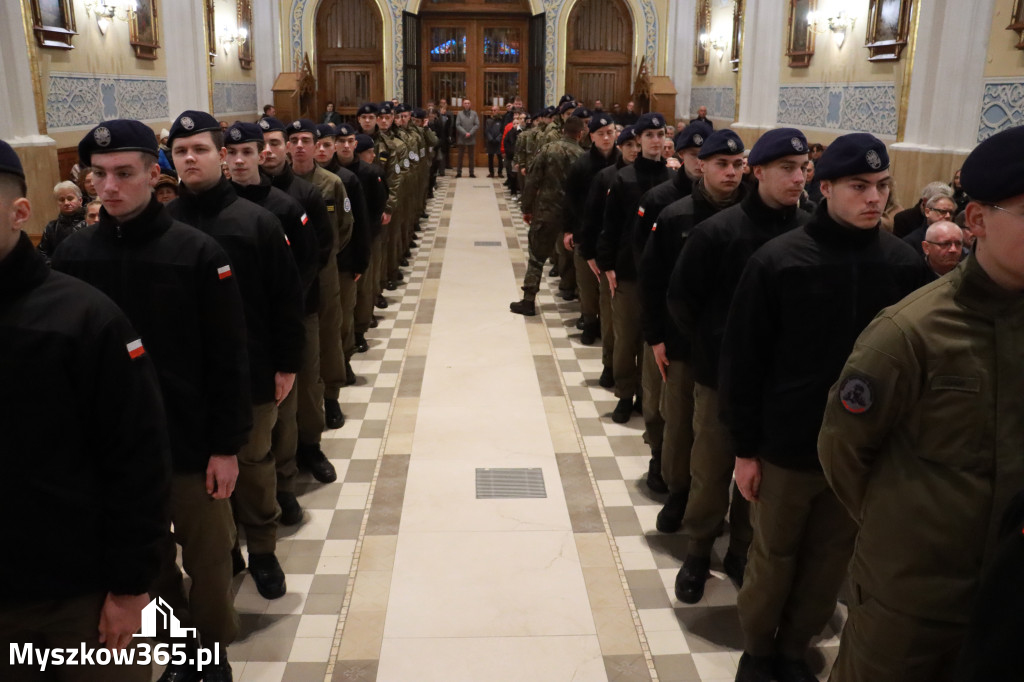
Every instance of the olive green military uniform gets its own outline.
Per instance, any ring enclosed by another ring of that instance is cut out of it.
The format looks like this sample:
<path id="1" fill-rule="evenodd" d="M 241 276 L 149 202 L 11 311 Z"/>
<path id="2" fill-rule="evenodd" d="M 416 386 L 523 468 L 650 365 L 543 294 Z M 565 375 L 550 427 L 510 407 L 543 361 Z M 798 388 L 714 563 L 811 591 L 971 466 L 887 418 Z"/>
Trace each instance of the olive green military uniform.
<path id="1" fill-rule="evenodd" d="M 534 301 L 543 275 L 543 264 L 551 256 L 556 239 L 562 239 L 564 216 L 565 183 L 571 164 L 584 152 L 575 141 L 564 138 L 549 145 L 533 160 L 528 171 L 522 199 L 523 214 L 533 214 L 528 234 L 529 248 L 529 260 L 523 288 L 525 300 Z"/>
<path id="2" fill-rule="evenodd" d="M 312 403 L 317 402 L 321 411 L 324 398 L 336 400 L 347 379 L 344 350 L 346 346 L 354 347 L 354 333 L 353 324 L 355 283 L 351 281 L 352 295 L 343 296 L 342 285 L 337 266 L 337 254 L 351 239 L 354 218 L 343 182 L 336 174 L 317 166 L 310 173 L 302 174 L 296 172 L 296 176 L 310 182 L 320 190 L 326 204 L 335 238 L 335 244 L 325 265 L 319 273 L 320 298 L 319 307 L 320 371 L 324 386 L 324 395 L 319 397 L 312 395 L 299 399 L 300 441 L 307 443 L 302 437 L 302 414 L 312 408 Z M 343 309 L 343 301 L 351 298 L 351 305 Z M 316 391 L 316 383 L 308 387 Z"/>
<path id="3" fill-rule="evenodd" d="M 391 261 L 393 244 L 396 239 L 395 233 L 401 230 L 403 186 L 407 174 L 403 173 L 404 145 L 399 146 L 401 142 L 378 128 L 373 136 L 377 161 L 384 171 L 384 176 L 388 189 L 388 198 L 384 212 L 391 216 L 390 222 L 382 227 L 381 242 L 381 253 L 378 271 L 379 279 L 378 286 L 382 290 L 393 272 Z"/>
<path id="4" fill-rule="evenodd" d="M 1024 420 L 1021 416 L 1024 374 L 1024 295 L 997 287 L 972 255 L 949 275 L 922 288 L 880 313 L 861 335 L 836 384 L 831 389 L 818 442 L 819 455 L 827 480 L 860 528 L 850 569 L 854 589 L 848 619 L 831 679 L 836 682 L 933 682 L 950 679 L 981 577 L 996 548 L 998 526 L 1011 498 L 1024 488 Z"/>
<path id="5" fill-rule="evenodd" d="M 539 150 L 539 145 L 544 129 L 538 125 L 523 132 L 517 140 L 516 158 L 516 162 L 519 166 L 521 175 L 523 176 L 528 175 L 530 167 Z"/>
<path id="6" fill-rule="evenodd" d="M 413 193 L 415 181 L 412 172 L 412 163 L 409 157 L 409 148 L 393 126 L 384 134 L 395 151 L 392 164 L 394 172 L 403 176 L 399 188 L 396 212 L 393 216 L 385 251 L 385 269 L 381 276 L 384 282 L 391 280 L 399 268 L 399 262 L 407 244 L 406 238 L 411 211 L 410 199 Z"/>

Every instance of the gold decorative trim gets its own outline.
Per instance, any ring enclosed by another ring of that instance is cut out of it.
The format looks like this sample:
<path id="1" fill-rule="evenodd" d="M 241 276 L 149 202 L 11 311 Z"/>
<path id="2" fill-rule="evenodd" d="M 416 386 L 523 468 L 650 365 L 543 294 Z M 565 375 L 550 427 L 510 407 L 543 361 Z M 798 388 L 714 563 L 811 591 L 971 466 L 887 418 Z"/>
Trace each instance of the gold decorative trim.
<path id="1" fill-rule="evenodd" d="M 907 58 L 904 64 L 898 115 L 897 143 L 904 142 L 905 132 L 909 103 L 909 96 L 916 54 L 916 40 L 918 33 L 920 14 L 918 1 L 916 0 L 910 5 L 911 19 L 911 25 L 906 49 L 907 53 Z"/>
<path id="2" fill-rule="evenodd" d="M 42 91 L 42 77 L 35 45 L 31 37 L 33 33 L 33 21 L 28 3 L 32 0 L 22 0 L 20 4 L 23 22 L 23 28 L 25 36 L 35 102 L 35 108 L 38 130 L 40 135 L 47 135 L 45 112 L 45 102 Z"/>

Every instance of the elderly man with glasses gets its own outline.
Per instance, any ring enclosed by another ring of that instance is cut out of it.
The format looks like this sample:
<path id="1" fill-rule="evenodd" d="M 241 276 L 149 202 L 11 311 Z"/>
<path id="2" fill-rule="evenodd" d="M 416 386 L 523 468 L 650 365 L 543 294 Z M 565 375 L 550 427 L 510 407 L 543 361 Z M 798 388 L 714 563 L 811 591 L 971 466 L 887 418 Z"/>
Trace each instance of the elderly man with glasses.
<path id="1" fill-rule="evenodd" d="M 955 215 L 957 210 L 955 201 L 949 196 L 939 194 L 928 200 L 925 205 L 924 212 L 926 222 L 903 238 L 905 242 L 914 247 L 917 252 L 923 256 L 924 252 L 922 245 L 926 238 L 926 232 L 932 225 L 940 221 L 951 221 Z"/>

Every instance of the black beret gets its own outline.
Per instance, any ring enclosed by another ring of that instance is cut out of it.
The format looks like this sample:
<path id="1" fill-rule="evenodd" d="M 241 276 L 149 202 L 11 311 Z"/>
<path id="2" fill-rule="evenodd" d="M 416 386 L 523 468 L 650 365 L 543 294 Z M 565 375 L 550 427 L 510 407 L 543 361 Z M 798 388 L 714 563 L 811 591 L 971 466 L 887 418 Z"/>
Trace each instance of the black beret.
<path id="1" fill-rule="evenodd" d="M 341 123 L 337 128 L 337 133 L 336 133 L 338 137 L 346 137 L 356 135 L 357 131 L 354 126 L 348 123 Z"/>
<path id="2" fill-rule="evenodd" d="M 398 114 L 404 113 L 413 111 L 410 105 L 403 103 L 399 103 L 395 109 L 395 113 Z"/>
<path id="3" fill-rule="evenodd" d="M 703 145 L 705 140 L 712 134 L 713 130 L 708 124 L 702 121 L 695 121 L 684 127 L 674 138 L 674 146 L 677 151 L 688 148 L 699 148 Z"/>
<path id="4" fill-rule="evenodd" d="M 298 119 L 287 125 L 285 132 L 286 137 L 299 133 L 311 133 L 315 139 L 319 139 L 320 135 L 316 124 L 309 119 Z"/>
<path id="5" fill-rule="evenodd" d="M 573 116 L 579 118 L 583 119 L 592 118 L 593 114 L 591 110 L 581 106 L 576 108 L 573 112 Z"/>
<path id="6" fill-rule="evenodd" d="M 589 132 L 593 133 L 606 126 L 615 124 L 612 117 L 604 113 L 596 113 L 591 119 L 589 125 Z"/>
<path id="7" fill-rule="evenodd" d="M 369 102 L 361 105 L 357 111 L 357 117 L 366 114 L 372 114 L 376 115 L 379 111 L 379 107 L 375 104 L 371 102 Z"/>
<path id="8" fill-rule="evenodd" d="M 316 126 L 318 139 L 321 139 L 325 137 L 337 137 L 337 130 L 333 124 L 328 123 L 326 124 L 319 124 Z"/>
<path id="9" fill-rule="evenodd" d="M 394 109 L 393 105 L 389 102 L 385 102 L 380 105 L 378 113 L 380 115 L 394 115 Z"/>
<path id="10" fill-rule="evenodd" d="M 698 158 L 705 159 L 715 155 L 733 155 L 742 153 L 744 150 L 744 145 L 740 137 L 730 129 L 726 128 L 714 132 L 706 138 L 698 154 Z"/>
<path id="11" fill-rule="evenodd" d="M 569 102 L 575 102 L 575 98 L 570 94 L 567 93 L 562 96 L 559 101 L 559 105 Z"/>
<path id="12" fill-rule="evenodd" d="M 225 131 L 225 144 L 238 144 L 250 142 L 263 142 L 263 130 L 261 126 L 256 124 L 237 121 Z"/>
<path id="13" fill-rule="evenodd" d="M 620 133 L 615 143 L 620 146 L 628 141 L 636 139 L 637 135 L 634 126 L 626 126 Z"/>
<path id="14" fill-rule="evenodd" d="M 6 142 L 0 139 L 0 173 L 8 173 L 17 175 L 24 179 L 25 175 L 23 167 L 19 158 L 11 146 Z"/>
<path id="15" fill-rule="evenodd" d="M 551 105 L 544 110 L 545 112 L 543 115 L 546 117 L 553 117 L 559 110 L 558 106 Z"/>
<path id="16" fill-rule="evenodd" d="M 575 104 L 571 101 L 567 101 L 560 104 L 557 109 L 557 113 L 562 114 L 571 111 L 575 109 Z"/>
<path id="17" fill-rule="evenodd" d="M 885 144 L 873 135 L 866 133 L 852 133 L 840 137 L 830 144 L 815 164 L 815 177 L 821 180 L 832 180 L 853 175 L 874 173 L 887 169 L 890 163 Z"/>
<path id="18" fill-rule="evenodd" d="M 361 134 L 362 133 L 356 135 L 356 145 L 355 152 L 360 153 L 375 146 L 373 140 L 369 135 Z"/>
<path id="19" fill-rule="evenodd" d="M 418 119 L 425 119 L 429 116 L 426 110 L 421 108 L 416 108 L 412 110 L 412 117 Z"/>
<path id="20" fill-rule="evenodd" d="M 633 127 L 638 137 L 646 130 L 664 128 L 666 124 L 665 118 L 662 114 L 655 112 L 650 112 L 641 115 Z"/>
<path id="21" fill-rule="evenodd" d="M 189 137 L 204 132 L 221 131 L 220 125 L 216 118 L 206 112 L 191 110 L 186 110 L 179 115 L 171 126 L 168 137 L 168 145 L 172 144 L 175 139 L 181 137 Z"/>
<path id="22" fill-rule="evenodd" d="M 125 151 L 141 151 L 158 157 L 159 150 L 153 130 L 138 120 L 118 119 L 104 122 L 90 130 L 82 139 L 78 146 L 79 161 L 85 166 L 91 165 L 91 155 L 96 154 Z"/>
<path id="23" fill-rule="evenodd" d="M 258 123 L 259 127 L 263 130 L 264 133 L 269 132 L 279 131 L 283 133 L 285 130 L 285 126 L 283 122 L 276 118 L 267 116 L 269 117 L 263 117 Z"/>
<path id="24" fill-rule="evenodd" d="M 1018 126 L 999 132 L 981 143 L 972 151 L 965 161 L 961 169 L 961 186 L 970 198 L 982 202 L 993 203 L 1024 194 L 1024 157 L 1020 154 L 1024 146 L 1024 126 Z"/>
<path id="25" fill-rule="evenodd" d="M 753 146 L 748 158 L 748 165 L 752 167 L 769 163 L 782 157 L 809 153 L 809 146 L 804 135 L 800 130 L 793 128 L 780 128 L 768 131 L 761 136 Z"/>

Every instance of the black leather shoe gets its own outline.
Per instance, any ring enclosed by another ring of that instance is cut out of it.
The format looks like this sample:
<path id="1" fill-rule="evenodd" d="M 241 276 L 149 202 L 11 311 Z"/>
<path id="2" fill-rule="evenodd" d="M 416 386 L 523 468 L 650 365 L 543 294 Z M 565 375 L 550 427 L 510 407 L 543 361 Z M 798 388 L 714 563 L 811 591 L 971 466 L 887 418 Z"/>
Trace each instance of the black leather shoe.
<path id="1" fill-rule="evenodd" d="M 297 466 L 301 469 L 309 472 L 318 481 L 322 483 L 331 483 L 337 480 L 337 474 L 334 466 L 326 457 L 318 445 L 310 445 L 299 443 L 296 458 Z"/>
<path id="2" fill-rule="evenodd" d="M 476 178 L 475 174 L 471 173 L 469 175 L 470 178 Z"/>
<path id="3" fill-rule="evenodd" d="M 409 265 L 408 257 L 403 257 L 400 262 L 401 266 L 405 267 Z"/>
<path id="4" fill-rule="evenodd" d="M 244 571 L 246 567 L 246 564 L 240 549 L 237 545 L 231 550 L 232 564 L 232 575 L 238 575 Z"/>
<path id="5" fill-rule="evenodd" d="M 773 668 L 774 678 L 778 682 L 816 682 L 817 678 L 803 659 L 797 660 L 779 657 L 775 659 Z"/>
<path id="6" fill-rule="evenodd" d="M 229 663 L 223 660 L 219 663 L 210 665 L 203 669 L 203 678 L 204 682 L 233 682 L 232 671 Z"/>
<path id="7" fill-rule="evenodd" d="M 680 529 L 688 500 L 689 490 L 686 489 L 681 491 L 670 493 L 669 497 L 664 506 L 658 513 L 656 521 L 656 527 L 659 532 L 670 534 L 676 532 Z"/>
<path id="8" fill-rule="evenodd" d="M 378 309 L 386 309 L 389 305 L 387 300 L 382 295 L 378 295 L 376 300 L 375 305 Z M 375 325 L 371 323 L 371 326 L 377 326 Z"/>
<path id="9" fill-rule="evenodd" d="M 527 316 L 536 316 L 536 309 L 535 302 L 524 299 L 523 300 L 512 302 L 509 306 L 510 311 L 516 314 Z"/>
<path id="10" fill-rule="evenodd" d="M 281 509 L 281 513 L 280 524 L 288 526 L 297 525 L 303 521 L 303 511 L 294 494 L 289 492 L 278 490 L 276 494 L 277 502 Z"/>
<path id="11" fill-rule="evenodd" d="M 396 282 L 400 282 L 404 280 L 404 274 L 400 271 L 402 270 L 396 270 L 393 276 L 393 280 Z"/>
<path id="12" fill-rule="evenodd" d="M 200 682 L 203 678 L 203 673 L 197 670 L 195 664 L 172 664 L 167 666 L 157 682 Z M 189 659 L 195 660 L 195 649 L 191 653 L 185 652 Z"/>
<path id="13" fill-rule="evenodd" d="M 634 412 L 642 415 L 643 413 L 642 396 L 637 394 L 633 408 Z"/>
<path id="14" fill-rule="evenodd" d="M 770 682 L 773 678 L 773 661 L 772 657 L 762 656 L 752 656 L 744 651 L 739 661 L 735 682 Z"/>
<path id="15" fill-rule="evenodd" d="M 325 416 L 325 425 L 327 429 L 339 429 L 345 424 L 345 418 L 337 400 L 327 399 L 325 398 L 324 402 Z"/>
<path id="16" fill-rule="evenodd" d="M 559 276 L 559 272 L 557 268 L 558 267 L 552 267 L 548 274 L 550 278 L 551 277 L 557 277 Z"/>
<path id="17" fill-rule="evenodd" d="M 662 494 L 668 492 L 668 488 L 661 474 L 661 460 L 660 453 L 653 454 L 649 463 L 649 468 L 646 479 L 647 486 L 652 492 Z"/>
<path id="18" fill-rule="evenodd" d="M 388 280 L 385 286 L 386 290 L 392 291 L 396 290 L 398 286 L 396 281 L 394 280 Z"/>
<path id="19" fill-rule="evenodd" d="M 609 366 L 605 366 L 599 379 L 598 384 L 603 388 L 610 389 L 614 387 L 614 377 L 612 368 Z"/>
<path id="20" fill-rule="evenodd" d="M 612 420 L 616 423 L 620 423 L 620 424 L 628 422 L 632 414 L 633 402 L 632 398 L 628 397 L 626 398 L 621 398 L 612 413 Z"/>
<path id="21" fill-rule="evenodd" d="M 563 300 L 568 301 L 572 301 L 578 298 L 575 290 L 560 290 L 559 295 Z"/>
<path id="22" fill-rule="evenodd" d="M 379 320 L 378 319 L 375 315 L 371 315 L 371 320 L 369 324 L 370 329 L 371 328 L 377 328 L 379 324 Z M 386 300 L 385 302 L 385 307 L 386 305 Z"/>
<path id="23" fill-rule="evenodd" d="M 346 386 L 353 385 L 357 383 L 357 377 L 354 373 L 348 360 L 345 361 L 346 377 Z"/>
<path id="24" fill-rule="evenodd" d="M 455 176 L 456 180 L 457 179 L 462 177 L 462 173 L 460 172 L 458 172 Z"/>
<path id="25" fill-rule="evenodd" d="M 407 255 L 411 255 L 411 249 L 418 248 L 419 244 L 415 240 L 411 240 L 409 247 L 409 250 L 407 251 Z"/>
<path id="26" fill-rule="evenodd" d="M 580 340 L 583 345 L 593 345 L 600 336 L 600 324 L 595 320 L 594 322 L 584 324 Z"/>
<path id="27" fill-rule="evenodd" d="M 260 595 L 269 600 L 280 598 L 286 593 L 285 575 L 274 553 L 249 554 L 249 571 Z"/>
<path id="28" fill-rule="evenodd" d="M 369 348 L 364 334 L 356 331 L 355 336 L 355 348 L 356 352 L 363 353 L 367 352 Z"/>
<path id="29" fill-rule="evenodd" d="M 681 601 L 688 604 L 696 604 L 703 598 L 705 583 L 709 576 L 710 558 L 687 556 L 676 577 L 674 589 L 676 597 Z"/>
<path id="30" fill-rule="evenodd" d="M 738 553 L 728 550 L 723 560 L 723 565 L 725 573 L 732 579 L 738 589 L 742 587 L 747 560 L 747 556 L 740 556 Z"/>
<path id="31" fill-rule="evenodd" d="M 585 321 L 582 315 L 576 320 L 575 325 L 576 329 L 582 331 L 585 327 Z"/>

